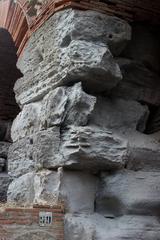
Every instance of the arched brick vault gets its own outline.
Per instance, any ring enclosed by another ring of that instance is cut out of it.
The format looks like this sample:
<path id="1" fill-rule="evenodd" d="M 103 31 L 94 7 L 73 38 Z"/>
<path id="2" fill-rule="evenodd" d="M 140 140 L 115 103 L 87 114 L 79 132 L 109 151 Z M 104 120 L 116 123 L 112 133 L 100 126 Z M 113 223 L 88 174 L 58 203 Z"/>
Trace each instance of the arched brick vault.
<path id="1" fill-rule="evenodd" d="M 16 46 L 18 50 L 17 51 L 18 56 L 20 55 L 24 48 L 27 41 L 32 33 L 38 29 L 47 19 L 57 11 L 70 7 L 71 8 L 77 8 L 83 10 L 87 10 L 89 9 L 99 11 L 111 15 L 115 15 L 119 17 L 123 18 L 131 22 L 134 21 L 147 21 L 160 24 L 160 0 L 149 1 L 151 0 L 89 0 L 82 0 L 84 1 L 76 0 L 44 0 L 45 4 L 40 5 L 39 0 L 16 0 L 16 2 L 13 0 L 2 0 L 0 3 L 0 27 L 6 28 L 11 34 L 14 40 Z M 35 2 L 38 2 L 39 9 L 38 14 L 33 15 L 33 10 Z"/>

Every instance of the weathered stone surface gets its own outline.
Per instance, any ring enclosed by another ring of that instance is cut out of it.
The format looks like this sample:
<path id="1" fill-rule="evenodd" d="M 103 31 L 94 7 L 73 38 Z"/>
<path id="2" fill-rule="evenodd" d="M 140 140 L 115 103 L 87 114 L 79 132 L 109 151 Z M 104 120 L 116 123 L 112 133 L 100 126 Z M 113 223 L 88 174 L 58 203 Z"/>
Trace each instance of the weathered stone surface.
<path id="1" fill-rule="evenodd" d="M 158 218 L 153 216 L 136 216 L 132 215 L 120 217 L 113 219 L 105 218 L 100 215 L 96 214 L 92 215 L 75 215 L 67 214 L 65 217 L 65 240 L 93 240 L 91 239 L 99 240 L 122 240 L 126 239 L 131 240 L 135 239 L 148 240 L 157 240 L 159 237 L 160 226 Z"/>
<path id="2" fill-rule="evenodd" d="M 64 131 L 61 135 L 61 144 L 59 150 L 62 157 L 58 158 L 54 161 L 52 156 L 50 161 L 44 165 L 48 168 L 53 168 L 58 166 L 64 166 L 68 168 L 97 170 L 100 169 L 106 169 L 119 168 L 123 167 L 127 159 L 127 141 L 113 133 L 107 130 L 103 129 L 103 130 L 93 127 L 71 127 L 68 131 Z"/>
<path id="3" fill-rule="evenodd" d="M 97 182 L 97 178 L 91 174 L 83 172 L 77 171 L 64 171 L 60 167 L 57 172 L 55 171 L 44 170 L 36 173 L 34 180 L 34 184 L 35 194 L 34 203 L 42 204 L 46 204 L 50 203 L 51 205 L 60 201 L 64 201 L 66 211 L 69 212 L 94 213 L 94 204 L 96 192 Z"/>
<path id="4" fill-rule="evenodd" d="M 35 194 L 33 202 L 35 203 L 33 204 L 46 205 L 50 204 L 51 206 L 57 203 L 60 199 L 60 195 L 61 177 L 60 171 L 40 170 L 42 171 L 37 172 L 34 177 L 33 184 L 35 190 Z"/>
<path id="5" fill-rule="evenodd" d="M 34 173 L 28 173 L 24 175 L 12 181 L 12 182 L 9 186 L 7 194 L 7 199 L 9 203 L 15 203 L 22 206 L 31 204 L 33 202 L 35 194 L 34 193 L 34 188 L 33 183 L 34 177 Z"/>
<path id="6" fill-rule="evenodd" d="M 67 125 L 73 125 L 82 126 L 87 124 L 90 116 L 94 108 L 96 101 L 96 97 L 95 97 L 84 92 L 82 88 L 82 84 L 80 82 L 71 87 L 59 87 L 52 91 L 44 97 L 42 104 L 42 106 L 41 113 L 39 117 L 40 121 L 40 128 L 43 129 L 49 128 L 54 126 Z"/>
<path id="7" fill-rule="evenodd" d="M 70 239 L 77 240 L 90 240 L 95 239 L 95 236 L 96 232 L 94 224 L 88 218 L 87 220 L 88 216 L 84 215 L 81 215 L 78 217 L 75 216 L 70 214 L 66 214 L 65 217 L 65 239 L 68 240 L 72 240 Z"/>
<path id="8" fill-rule="evenodd" d="M 64 85 L 70 85 L 81 80 L 86 89 L 93 92 L 101 92 L 112 89 L 120 81 L 122 77 L 118 64 L 115 61 L 112 55 L 112 53 L 118 56 L 125 46 L 127 41 L 131 39 L 131 28 L 126 22 L 117 18 L 90 11 L 83 12 L 78 10 L 70 10 L 72 9 L 63 11 L 57 13 L 48 20 L 31 38 L 20 60 L 18 65 L 24 74 L 24 77 L 18 80 L 15 86 L 15 90 L 17 102 L 21 105 L 41 99 L 45 95 L 52 89 Z M 83 21 L 85 17 L 87 21 Z"/>
<path id="9" fill-rule="evenodd" d="M 30 135 L 35 134 L 40 130 L 45 130 L 52 127 L 56 126 L 65 125 L 71 125 L 73 124 L 78 126 L 82 126 L 87 124 L 90 116 L 94 108 L 96 101 L 96 97 L 90 95 L 84 92 L 82 88 L 81 83 L 77 83 L 72 87 L 60 87 L 53 90 L 46 95 L 42 101 L 31 103 L 24 106 L 21 112 L 14 121 L 12 126 L 11 133 L 12 139 L 14 142 L 23 138 Z"/>
<path id="10" fill-rule="evenodd" d="M 16 142 L 12 144 L 9 150 L 8 157 L 8 170 L 10 175 L 15 178 L 27 173 L 36 169 L 49 168 L 54 162 L 54 168 L 59 166 L 61 157 L 59 154 L 60 136 L 60 132 L 59 127 L 53 127 L 43 131 L 39 131 L 36 133 L 27 137 L 23 138 Z"/>
<path id="11" fill-rule="evenodd" d="M 32 103 L 24 106 L 23 109 L 16 118 L 13 122 L 13 124 L 11 130 L 11 135 L 12 139 L 14 142 L 18 140 L 27 136 L 27 135 L 31 135 L 37 131 L 39 130 L 40 123 L 39 120 L 41 112 L 41 103 L 39 102 L 35 102 L 37 103 Z"/>
<path id="12" fill-rule="evenodd" d="M 69 88 L 67 92 L 68 96 L 68 102 L 66 108 L 66 114 L 63 125 L 67 126 L 68 125 L 81 126 L 86 126 L 92 113 L 94 109 L 96 101 L 96 97 L 90 95 L 85 93 L 82 88 L 81 83 L 78 83 L 73 86 L 74 87 Z"/>
<path id="13" fill-rule="evenodd" d="M 139 62 L 133 61 L 135 60 L 125 59 L 122 58 L 117 60 L 118 63 L 122 72 L 123 78 L 123 80 L 119 82 L 119 83 L 112 91 L 113 96 L 123 97 L 121 98 L 136 100 L 141 102 L 155 105 L 159 105 L 160 103 L 160 77 L 155 73 L 146 68 L 145 65 Z"/>
<path id="14" fill-rule="evenodd" d="M 135 101 L 128 100 L 124 100 L 120 98 L 107 98 L 97 97 L 97 102 L 95 106 L 94 110 L 90 117 L 89 124 L 92 125 L 98 126 L 101 128 L 106 128 L 115 131 L 125 130 L 126 131 L 134 130 L 138 130 L 142 132 L 145 130 L 148 117 L 149 113 L 148 107 L 139 103 Z"/>
<path id="15" fill-rule="evenodd" d="M 33 144 L 33 158 L 35 162 L 36 166 L 36 169 L 40 169 L 45 168 L 49 169 L 52 168 L 57 168 L 62 165 L 61 162 L 62 155 L 59 153 L 60 143 L 60 128 L 58 127 L 54 127 L 43 131 L 38 132 L 34 137 Z"/>
<path id="16" fill-rule="evenodd" d="M 34 140 L 33 158 L 36 163 L 36 168 L 40 169 L 44 167 L 44 168 L 53 169 L 62 166 L 69 168 L 82 169 L 93 169 L 91 170 L 106 169 L 119 168 L 123 167 L 127 159 L 127 143 L 124 139 L 119 137 L 115 134 L 106 130 L 102 130 L 89 127 L 71 127 L 67 132 L 66 130 L 60 135 L 59 128 L 57 127 L 42 131 L 41 131 L 35 135 Z M 98 143 L 101 142 L 101 144 Z"/>
<path id="17" fill-rule="evenodd" d="M 35 162 L 33 156 L 33 136 L 31 136 L 22 139 L 12 144 L 10 148 L 9 147 L 8 158 L 8 169 L 9 173 L 13 178 L 18 177 L 31 171 L 35 168 Z"/>
<path id="18" fill-rule="evenodd" d="M 103 130 L 93 127 L 72 127 L 60 132 L 59 127 L 50 128 L 46 130 L 40 131 L 35 134 L 28 137 L 22 139 L 12 144 L 9 150 L 8 160 L 9 164 L 9 173 L 14 177 L 19 176 L 35 169 L 40 169 L 44 168 L 49 169 L 54 169 L 63 166 L 68 168 L 83 169 L 89 169 L 95 171 L 102 169 L 107 169 L 122 168 L 125 164 L 127 160 L 128 154 L 128 146 L 127 141 L 115 134 L 105 129 Z"/>
<path id="19" fill-rule="evenodd" d="M 159 172 L 147 172 L 137 171 L 137 172 L 126 170 L 121 171 L 109 174 L 105 173 L 102 175 L 102 179 L 97 196 L 96 207 L 98 212 L 107 216 L 119 216 L 127 214 L 150 215 L 159 215 L 160 211 L 160 201 Z"/>
<path id="20" fill-rule="evenodd" d="M 42 103 L 42 107 L 40 117 L 40 124 L 42 129 L 44 129 L 55 126 L 60 126 L 60 125 L 63 121 L 65 116 L 65 112 L 68 99 L 67 93 L 67 89 L 64 87 L 59 87 L 54 90 L 49 92 L 44 98 Z"/>
<path id="21" fill-rule="evenodd" d="M 90 42 L 101 42 L 107 44 L 114 55 L 119 55 L 125 47 L 127 42 L 131 39 L 131 28 L 128 23 L 116 17 L 110 16 L 105 15 L 98 12 L 92 11 L 85 11 L 87 12 L 79 11 L 72 11 L 68 17 L 63 13 L 61 24 L 59 26 L 61 40 L 61 46 L 66 46 L 66 43 L 73 40 L 84 40 Z"/>
<path id="22" fill-rule="evenodd" d="M 10 145 L 11 145 L 11 143 L 2 141 L 0 141 L 0 158 L 4 158 L 7 159 L 7 157 Z"/>
<path id="23" fill-rule="evenodd" d="M 65 200 L 66 211 L 71 213 L 87 213 L 89 214 L 94 212 L 94 207 L 96 192 L 98 178 L 93 175 L 89 173 L 85 172 L 75 171 L 65 171 L 63 172 L 63 176 L 61 179 L 60 194 L 61 198 Z"/>
<path id="24" fill-rule="evenodd" d="M 119 67 L 116 63 L 109 49 L 104 45 L 80 40 L 73 40 L 68 47 L 63 49 L 60 55 L 61 63 L 60 61 L 59 71 L 62 75 L 57 76 L 56 82 L 60 84 L 65 84 L 80 81 L 82 82 L 85 88 L 94 92 L 102 92 L 106 89 L 109 90 L 113 88 L 122 78 L 121 73 Z"/>
<path id="25" fill-rule="evenodd" d="M 10 176 L 6 173 L 0 173 L 0 202 L 6 202 L 7 198 L 7 193 L 8 187 L 11 182 L 11 180 Z"/>
<path id="26" fill-rule="evenodd" d="M 125 166 L 129 169 L 135 170 L 152 171 L 160 171 L 160 159 L 159 161 L 160 152 L 159 133 L 148 135 L 142 134 L 138 132 L 133 132 L 133 131 L 125 135 L 128 140 L 129 153 L 128 156 L 128 162 Z"/>
<path id="27" fill-rule="evenodd" d="M 13 181 L 10 185 L 8 191 L 8 201 L 13 203 L 20 204 L 29 205 L 34 203 L 35 204 L 45 205 L 46 204 L 54 205 L 59 201 L 63 201 L 65 205 L 66 211 L 72 213 L 76 212 L 87 213 L 94 213 L 94 205 L 96 193 L 97 181 L 97 177 L 89 173 L 82 172 L 78 171 L 73 172 L 71 171 L 65 171 L 61 168 L 57 171 L 43 170 L 36 173 L 29 173 L 22 176 Z"/>
<path id="28" fill-rule="evenodd" d="M 126 44 L 131 38 L 131 28 L 126 22 L 115 17 L 110 17 L 97 12 L 73 10 L 70 9 L 56 13 L 38 30 L 33 34 L 18 64 L 25 75 L 15 84 L 16 100 L 23 109 L 14 122 L 12 129 L 12 137 L 14 142 L 9 151 L 9 173 L 16 179 L 10 184 L 8 192 L 8 201 L 20 204 L 53 204 L 59 201 L 64 202 L 66 212 L 74 215 L 66 214 L 65 225 L 65 240 L 136 240 L 159 240 L 160 226 L 158 218 L 160 214 L 160 191 L 159 182 L 160 160 L 159 136 L 143 134 L 150 113 L 151 105 L 160 105 L 160 85 L 158 64 L 157 40 L 151 36 L 147 29 L 142 31 L 142 36 L 136 36 L 141 27 L 134 30 L 132 41 L 125 50 Z M 37 235 L 34 231 L 20 234 L 16 239 L 49 239 L 53 237 L 42 233 Z M 0 137 L 4 135 L 4 128 L 0 126 Z M 146 43 L 142 45 L 143 40 L 146 36 Z"/>

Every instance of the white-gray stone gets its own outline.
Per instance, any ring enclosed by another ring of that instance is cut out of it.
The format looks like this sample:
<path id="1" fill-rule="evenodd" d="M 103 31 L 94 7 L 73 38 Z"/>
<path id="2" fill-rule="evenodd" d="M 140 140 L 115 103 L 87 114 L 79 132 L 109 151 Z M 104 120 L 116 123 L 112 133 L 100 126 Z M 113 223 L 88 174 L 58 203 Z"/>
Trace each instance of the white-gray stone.
<path id="1" fill-rule="evenodd" d="M 159 178 L 160 180 L 159 172 L 152 172 L 136 171 L 123 170 L 118 172 L 110 173 L 103 173 L 100 186 L 97 195 L 96 207 L 98 212 L 108 217 L 119 216 L 127 214 L 150 215 L 159 215 L 160 211 L 160 193 Z"/>
<path id="2" fill-rule="evenodd" d="M 148 107 L 139 103 L 135 101 L 129 100 L 128 101 L 120 98 L 107 98 L 97 97 L 97 102 L 93 111 L 93 112 L 90 117 L 89 124 L 92 125 L 98 126 L 101 128 L 106 128 L 115 131 L 123 131 L 138 130 L 142 132 L 144 131 L 146 127 L 146 123 L 148 119 L 149 113 Z"/>
<path id="3" fill-rule="evenodd" d="M 33 158 L 35 162 L 36 166 L 35 164 L 36 169 L 44 169 L 42 168 L 51 169 L 49 168 L 56 169 L 63 164 L 61 162 L 62 157 L 59 151 L 60 147 L 60 128 L 58 127 L 54 127 L 43 131 L 38 132 L 34 137 L 33 144 Z"/>
<path id="4" fill-rule="evenodd" d="M 114 219 L 105 218 L 99 214 L 87 215 L 82 214 L 78 215 L 67 214 L 65 217 L 65 239 L 68 240 L 94 240 L 92 239 L 99 240 L 125 240 L 123 239 L 132 240 L 138 239 L 145 240 L 159 240 L 160 229 L 159 218 L 152 216 L 135 216 L 133 215 L 118 217 Z"/>
<path id="5" fill-rule="evenodd" d="M 67 131 L 61 132 L 61 144 L 59 149 L 60 153 L 63 157 L 62 159 L 58 158 L 59 165 L 64 166 L 75 169 L 89 169 L 95 171 L 102 169 L 107 169 L 122 168 L 125 164 L 127 160 L 127 141 L 115 134 L 110 131 L 105 129 L 101 129 L 93 127 L 72 127 Z M 47 168 L 56 167 L 58 163 L 53 161 L 49 163 Z"/>
<path id="6" fill-rule="evenodd" d="M 13 122 L 11 130 L 11 135 L 12 139 L 14 142 L 29 135 L 31 135 L 38 131 L 40 127 L 40 123 L 41 109 L 42 106 L 41 102 L 37 102 L 35 103 L 31 103 L 27 105 L 24 106 L 22 111 L 21 111 Z"/>
<path id="7" fill-rule="evenodd" d="M 34 173 L 28 173 L 24 175 L 12 181 L 12 182 L 9 186 L 7 194 L 7 201 L 11 204 L 16 204 L 20 206 L 31 205 L 29 204 L 33 203 L 34 197 L 35 196 L 33 183 L 34 177 Z"/>
<path id="8" fill-rule="evenodd" d="M 14 121 L 12 126 L 11 133 L 12 139 L 14 142 L 26 137 L 26 136 L 30 136 L 37 133 L 38 131 L 47 129 L 56 126 L 65 125 L 73 125 L 82 126 L 87 125 L 90 116 L 94 108 L 96 101 L 96 97 L 88 94 L 83 91 L 81 83 L 80 82 L 71 87 L 59 87 L 51 91 L 45 96 L 43 100 L 38 102 L 30 103 L 24 106 L 22 110 Z"/>
<path id="9" fill-rule="evenodd" d="M 96 101 L 96 97 L 93 96 L 88 94 L 83 91 L 81 83 L 78 83 L 73 86 L 74 87 L 68 88 L 67 92 L 68 96 L 68 100 L 66 108 L 66 114 L 63 125 L 68 126 L 66 125 L 82 126 L 86 126 L 89 121 L 91 115 L 94 109 Z"/>
<path id="10" fill-rule="evenodd" d="M 131 28 L 127 22 L 119 18 L 112 16 L 108 16 L 95 11 L 72 11 L 69 15 L 63 14 L 61 22 L 58 27 L 59 33 L 61 40 L 61 46 L 65 46 L 71 42 L 69 41 L 76 40 L 84 40 L 90 42 L 100 42 L 104 43 L 108 45 L 113 55 L 119 55 L 125 47 L 128 41 L 131 40 Z"/>
<path id="11" fill-rule="evenodd" d="M 8 156 L 8 171 L 10 175 L 14 178 L 18 177 L 29 172 L 34 170 L 35 166 L 35 161 L 33 157 L 33 136 L 31 136 L 22 139 L 12 144 L 9 149 Z"/>
<path id="12" fill-rule="evenodd" d="M 59 201 L 63 201 L 65 206 L 65 211 L 72 213 L 94 213 L 94 204 L 96 195 L 97 183 L 97 178 L 91 174 L 86 172 L 74 171 L 65 171 L 61 168 L 59 168 L 58 171 L 43 170 L 36 173 L 34 179 L 34 185 L 35 193 L 34 204 L 48 204 L 52 205 Z"/>
<path id="13" fill-rule="evenodd" d="M 68 99 L 67 93 L 67 89 L 64 87 L 59 87 L 54 90 L 49 92 L 44 98 L 42 102 L 42 107 L 40 117 L 40 128 L 43 129 L 44 129 L 55 126 L 59 126 L 63 122 L 65 115 L 66 107 Z"/>
<path id="14" fill-rule="evenodd" d="M 86 172 L 74 171 L 63 171 L 63 176 L 61 180 L 60 193 L 62 199 L 64 199 L 66 210 L 67 212 L 74 213 L 86 213 L 90 214 L 94 212 L 94 206 L 96 194 L 98 178 L 91 174 Z"/>
<path id="15" fill-rule="evenodd" d="M 97 177 L 89 173 L 81 172 L 63 171 L 63 169 L 59 167 L 58 171 L 42 170 L 38 172 L 26 174 L 18 178 L 11 183 L 8 190 L 8 202 L 12 203 L 28 205 L 36 204 L 45 205 L 52 205 L 56 204 L 61 201 L 64 203 L 66 211 L 72 213 L 94 213 L 94 204 L 96 195 L 97 183 Z"/>
<path id="16" fill-rule="evenodd" d="M 128 140 L 129 154 L 128 161 L 126 165 L 127 168 L 132 170 L 155 171 L 159 171 L 160 169 L 160 144 L 159 139 L 160 141 L 159 135 L 159 131 L 155 134 L 148 135 L 137 132 L 132 131 L 125 134 L 125 136 Z"/>
<path id="17" fill-rule="evenodd" d="M 111 53 L 118 56 L 131 38 L 131 28 L 126 22 L 118 18 L 91 11 L 70 10 L 60 11 L 53 15 L 30 39 L 27 46 L 24 51 L 18 64 L 19 67 L 25 76 L 17 81 L 14 89 L 16 94 L 16 100 L 21 105 L 41 99 L 51 90 L 59 86 L 66 85 L 70 85 L 81 80 L 85 88 L 93 92 L 101 92 L 112 89 L 122 78 L 121 72 Z"/>

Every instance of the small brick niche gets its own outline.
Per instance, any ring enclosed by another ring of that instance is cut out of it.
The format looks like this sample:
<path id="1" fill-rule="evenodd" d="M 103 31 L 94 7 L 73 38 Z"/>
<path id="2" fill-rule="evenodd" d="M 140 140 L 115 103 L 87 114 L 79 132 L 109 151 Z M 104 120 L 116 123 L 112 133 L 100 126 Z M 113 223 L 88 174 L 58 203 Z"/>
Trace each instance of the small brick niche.
<path id="1" fill-rule="evenodd" d="M 42 207 L 24 208 L 5 208 L 1 209 L 0 214 L 0 240 L 28 240 L 26 239 L 34 240 L 32 239 L 41 240 L 64 240 L 64 210 L 62 206 L 46 207 Z"/>

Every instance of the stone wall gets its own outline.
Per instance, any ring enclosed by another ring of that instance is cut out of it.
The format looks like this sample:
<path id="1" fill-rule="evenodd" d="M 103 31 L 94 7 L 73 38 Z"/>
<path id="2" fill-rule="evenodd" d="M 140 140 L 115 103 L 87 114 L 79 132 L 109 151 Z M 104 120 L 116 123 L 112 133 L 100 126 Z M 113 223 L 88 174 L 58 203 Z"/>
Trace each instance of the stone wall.
<path id="1" fill-rule="evenodd" d="M 17 101 L 22 110 L 14 121 L 12 127 L 11 132 L 13 143 L 9 150 L 8 166 L 10 175 L 14 179 L 8 190 L 8 202 L 21 205 L 42 204 L 52 204 L 60 201 L 64 202 L 66 211 L 65 218 L 65 240 L 113 240 L 128 239 L 155 240 L 159 239 L 160 226 L 159 222 L 160 200 L 159 196 L 160 144 L 159 128 L 155 127 L 151 134 L 146 134 L 146 129 L 153 129 L 150 123 L 150 118 L 156 123 L 160 104 L 159 49 L 159 37 L 156 28 L 138 24 L 130 25 L 123 20 L 92 11 L 67 10 L 56 13 L 38 30 L 31 37 L 17 65 L 25 75 L 17 81 L 14 88 Z M 153 113 L 153 108 L 157 110 L 156 114 Z"/>
<path id="2" fill-rule="evenodd" d="M 32 208 L 7 208 L 1 209 L 0 214 L 0 239 L 7 240 L 29 240 L 27 239 L 33 240 L 37 239 L 40 240 L 44 239 L 53 240 L 62 240 L 64 239 L 64 235 L 63 218 L 64 215 L 62 207 L 58 206 L 51 207 L 53 208 L 46 207 L 40 208 L 42 207 Z M 39 214 L 42 212 L 52 213 L 53 221 L 51 224 L 45 226 L 41 226 L 39 222 Z"/>

